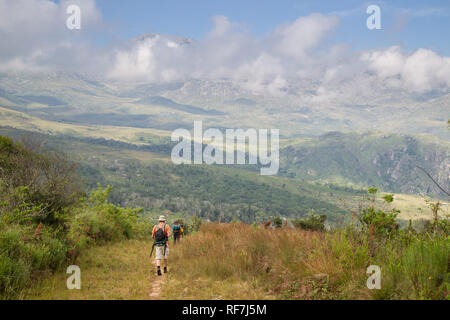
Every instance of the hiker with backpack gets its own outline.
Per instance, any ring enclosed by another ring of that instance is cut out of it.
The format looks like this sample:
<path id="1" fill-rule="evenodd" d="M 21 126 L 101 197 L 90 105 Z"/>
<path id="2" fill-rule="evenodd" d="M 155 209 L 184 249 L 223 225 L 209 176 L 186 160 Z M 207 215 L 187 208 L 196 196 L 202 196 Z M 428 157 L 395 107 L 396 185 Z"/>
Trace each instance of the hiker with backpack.
<path id="1" fill-rule="evenodd" d="M 152 255 L 153 250 L 156 246 L 156 256 L 157 272 L 158 276 L 162 276 L 161 269 L 161 260 L 164 259 L 164 273 L 167 273 L 167 267 L 168 257 L 169 253 L 168 242 L 170 235 L 170 227 L 166 223 L 165 217 L 162 214 L 159 218 L 158 224 L 154 226 L 152 233 L 153 240 L 155 239 L 150 256 Z"/>
<path id="2" fill-rule="evenodd" d="M 179 243 L 182 237 L 182 227 L 179 223 L 178 221 L 175 221 L 172 227 L 174 243 L 174 246 L 178 240 Z"/>

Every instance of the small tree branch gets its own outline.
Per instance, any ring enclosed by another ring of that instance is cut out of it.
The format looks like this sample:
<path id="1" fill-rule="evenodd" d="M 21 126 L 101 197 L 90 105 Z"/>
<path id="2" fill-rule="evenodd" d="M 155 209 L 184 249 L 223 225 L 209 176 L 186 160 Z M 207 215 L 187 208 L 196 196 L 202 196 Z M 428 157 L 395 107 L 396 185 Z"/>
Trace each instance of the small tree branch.
<path id="1" fill-rule="evenodd" d="M 450 196 L 450 193 L 441 187 L 433 178 L 425 169 L 419 166 L 415 166 L 418 168 L 422 170 L 433 182 L 438 188 L 448 196 Z"/>

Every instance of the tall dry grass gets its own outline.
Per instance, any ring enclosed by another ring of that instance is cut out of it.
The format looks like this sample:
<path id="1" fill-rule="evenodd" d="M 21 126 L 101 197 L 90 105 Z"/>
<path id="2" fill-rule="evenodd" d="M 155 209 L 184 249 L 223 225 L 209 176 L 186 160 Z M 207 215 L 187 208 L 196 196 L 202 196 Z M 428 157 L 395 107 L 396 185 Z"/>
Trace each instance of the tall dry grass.
<path id="1" fill-rule="evenodd" d="M 330 232 L 316 232 L 288 228 L 266 229 L 240 223 L 225 224 L 209 223 L 202 226 L 199 232 L 184 239 L 182 244 L 172 250 L 171 264 L 174 270 L 168 277 L 163 296 L 173 299 L 382 299 L 448 299 L 450 291 L 450 238 L 445 235 L 418 234 L 404 231 L 386 238 L 374 238 L 369 234 L 358 231 L 351 226 Z M 369 290 L 366 284 L 369 277 L 366 273 L 368 265 L 378 265 L 381 269 L 381 290 Z"/>
<path id="2" fill-rule="evenodd" d="M 450 240 L 447 236 L 430 238 L 428 234 L 408 236 L 404 233 L 395 237 L 382 239 L 374 248 L 374 242 L 350 227 L 344 229 L 326 233 L 289 229 L 266 229 L 238 223 L 226 224 L 207 223 L 198 231 L 186 237 L 177 245 L 170 244 L 169 273 L 163 276 L 161 299 L 376 299 L 447 299 L 450 287 Z M 146 299 L 153 282 L 157 278 L 154 267 L 147 258 L 152 244 L 148 241 L 129 240 L 88 249 L 80 257 L 79 265 L 82 269 L 82 291 L 72 292 L 65 287 L 66 273 L 59 273 L 43 282 L 41 286 L 32 290 L 31 297 L 45 299 Z M 367 277 L 366 270 L 370 264 L 381 266 L 381 290 L 369 290 L 366 286 Z"/>
<path id="3" fill-rule="evenodd" d="M 198 233 L 184 239 L 182 244 L 172 250 L 171 263 L 175 269 L 166 286 L 165 293 L 167 297 L 186 299 L 211 299 L 216 297 L 232 299 L 254 299 L 285 298 L 289 299 L 340 298 L 334 294 L 340 292 L 353 298 L 367 298 L 368 292 L 358 292 L 352 289 L 351 292 L 343 292 L 342 285 L 347 288 L 360 287 L 365 283 L 365 269 L 370 257 L 366 248 L 359 243 L 350 241 L 348 237 L 340 233 L 331 234 L 287 228 L 275 229 L 265 229 L 240 223 L 224 224 L 208 223 L 203 226 Z M 216 283 L 218 286 L 202 287 L 201 283 Z M 352 281 L 357 284 L 348 286 Z"/>

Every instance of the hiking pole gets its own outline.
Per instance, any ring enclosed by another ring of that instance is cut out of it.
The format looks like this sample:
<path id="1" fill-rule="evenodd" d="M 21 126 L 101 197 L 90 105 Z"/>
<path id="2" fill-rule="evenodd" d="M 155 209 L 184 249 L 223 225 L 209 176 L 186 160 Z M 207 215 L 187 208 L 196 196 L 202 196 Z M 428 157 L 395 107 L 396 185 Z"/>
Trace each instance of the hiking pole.
<path id="1" fill-rule="evenodd" d="M 155 245 L 155 243 L 153 243 L 150 255 L 150 257 L 151 259 L 152 255 Z"/>

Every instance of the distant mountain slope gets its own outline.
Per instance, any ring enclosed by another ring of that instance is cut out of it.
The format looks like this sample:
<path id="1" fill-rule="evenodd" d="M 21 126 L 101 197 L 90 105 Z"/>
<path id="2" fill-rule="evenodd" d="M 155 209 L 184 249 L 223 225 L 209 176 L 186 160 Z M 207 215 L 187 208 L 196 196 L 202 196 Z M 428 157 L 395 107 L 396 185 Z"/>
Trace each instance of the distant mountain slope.
<path id="1" fill-rule="evenodd" d="M 364 186 L 374 186 L 379 187 L 387 191 L 409 193 L 418 193 L 439 196 L 444 196 L 425 175 L 416 166 L 424 167 L 445 189 L 450 190 L 450 142 L 430 136 L 419 136 L 373 133 L 357 134 L 329 133 L 317 139 L 312 139 L 287 147 L 280 152 L 282 159 L 282 174 L 299 178 L 318 181 L 328 181 L 341 184 L 354 184 Z"/>
<path id="2" fill-rule="evenodd" d="M 230 221 L 234 218 L 247 222 L 251 222 L 272 216 L 297 217 L 305 216 L 311 211 L 327 213 L 330 222 L 337 221 L 338 217 L 347 214 L 346 208 L 339 207 L 335 200 L 339 197 L 351 198 L 363 195 L 364 191 L 330 186 L 319 186 L 286 178 L 261 176 L 256 172 L 219 166 L 199 165 L 173 165 L 168 157 L 162 159 L 158 154 L 133 150 L 127 144 L 108 141 L 93 141 L 37 134 L 36 141 L 42 140 L 47 150 L 63 150 L 79 163 L 79 173 L 89 189 L 95 188 L 98 183 L 115 186 L 110 199 L 117 204 L 125 204 L 131 207 L 143 207 L 149 210 L 168 210 L 186 215 L 196 215 L 212 220 Z M 0 135 L 19 137 L 27 132 L 9 128 L 0 128 Z"/>
<path id="3" fill-rule="evenodd" d="M 50 72 L 34 73 L 17 72 L 13 73 L 0 73 L 0 106 L 31 114 L 43 119 L 77 123 L 148 127 L 169 130 L 191 124 L 202 116 L 206 126 L 222 128 L 280 128 L 282 136 L 317 136 L 332 131 L 348 132 L 374 130 L 393 133 L 415 134 L 428 133 L 450 140 L 450 131 L 445 127 L 449 116 L 450 94 L 438 93 L 418 98 L 408 96 L 394 97 L 393 93 L 387 96 L 372 100 L 368 99 L 333 103 L 314 98 L 318 84 L 312 83 L 306 80 L 282 95 L 274 96 L 267 93 L 258 93 L 242 87 L 231 79 L 210 80 L 206 79 L 187 79 L 183 81 L 160 83 L 128 83 L 65 72 Z"/>
<path id="4" fill-rule="evenodd" d="M 150 96 L 139 100 L 137 103 L 154 105 L 167 107 L 176 110 L 194 114 L 201 115 L 225 115 L 225 113 L 215 110 L 208 110 L 190 105 L 186 105 L 177 103 L 167 98 L 159 96 Z"/>
<path id="5" fill-rule="evenodd" d="M 360 187 L 375 186 L 387 191 L 402 193 L 425 194 L 437 197 L 443 196 L 425 174 L 415 166 L 424 167 L 444 187 L 449 189 L 450 149 L 449 142 L 429 135 L 403 135 L 379 133 L 352 133 L 348 134 L 330 133 L 317 138 L 287 138 L 280 141 L 282 147 L 280 151 L 281 163 L 279 175 L 312 181 L 329 182 L 340 185 L 356 185 Z M 146 117 L 131 115 L 123 119 L 119 116 L 105 114 L 87 115 L 79 119 L 80 123 L 87 122 L 95 125 L 73 124 L 42 120 L 25 114 L 22 110 L 14 111 L 0 107 L 0 125 L 35 131 L 43 133 L 62 134 L 75 137 L 81 137 L 93 140 L 115 140 L 139 146 L 147 145 L 155 150 L 164 150 L 165 155 L 171 151 L 170 131 L 145 128 L 148 123 L 155 127 Z M 129 123 L 133 116 L 135 127 L 98 125 L 106 122 L 115 122 L 119 125 Z M 177 123 L 173 123 L 173 128 L 182 127 Z M 137 128 L 142 123 L 144 128 Z M 77 120 L 76 116 L 72 121 Z"/>

